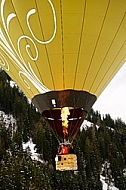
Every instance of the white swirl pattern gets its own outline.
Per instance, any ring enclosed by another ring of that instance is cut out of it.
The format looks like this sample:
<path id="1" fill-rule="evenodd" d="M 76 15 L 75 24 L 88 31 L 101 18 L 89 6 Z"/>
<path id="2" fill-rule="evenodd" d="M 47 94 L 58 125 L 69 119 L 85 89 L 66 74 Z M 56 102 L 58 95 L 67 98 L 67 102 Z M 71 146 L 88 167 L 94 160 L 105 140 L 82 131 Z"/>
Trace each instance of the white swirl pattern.
<path id="1" fill-rule="evenodd" d="M 0 64 L 3 68 L 4 67 L 5 70 L 8 71 L 9 71 L 9 65 L 7 61 L 4 56 L 0 53 Z"/>
<path id="2" fill-rule="evenodd" d="M 36 13 L 36 10 L 34 9 L 29 10 L 26 16 L 26 20 L 27 26 L 33 38 L 30 37 L 26 35 L 23 35 L 18 38 L 17 45 L 17 51 L 13 44 L 11 39 L 9 35 L 9 30 L 10 22 L 18 16 L 14 13 L 12 13 L 8 14 L 7 20 L 5 22 L 4 13 L 4 9 L 6 0 L 2 0 L 1 3 L 0 7 L 0 11 L 2 22 L 3 27 L 6 34 L 6 36 L 5 38 L 3 31 L 2 33 L 2 28 L 0 28 L 0 50 L 1 48 L 3 52 L 3 56 L 1 53 L 0 56 L 0 64 L 5 70 L 9 71 L 10 69 L 9 64 L 8 64 L 6 59 L 4 58 L 4 54 L 8 56 L 13 63 L 18 67 L 18 74 L 21 80 L 25 85 L 28 88 L 26 89 L 30 89 L 30 85 L 28 83 L 24 78 L 27 78 L 35 87 L 41 93 L 49 91 L 49 89 L 44 86 L 37 76 L 33 70 L 30 62 L 26 63 L 22 54 L 21 51 L 20 45 L 22 40 L 26 40 L 27 38 L 27 42 L 31 42 L 35 50 L 35 53 L 34 58 L 30 53 L 30 45 L 28 44 L 26 45 L 25 50 L 31 61 L 36 61 L 38 60 L 39 52 L 37 47 L 35 43 L 35 41 L 41 44 L 49 44 L 55 38 L 56 32 L 56 16 L 54 7 L 51 1 L 52 0 L 48 0 L 48 2 L 51 8 L 53 14 L 54 26 L 54 30 L 52 35 L 50 39 L 46 41 L 43 41 L 37 38 L 34 34 L 33 30 L 32 30 L 29 22 L 29 18 L 33 16 L 32 15 Z"/>

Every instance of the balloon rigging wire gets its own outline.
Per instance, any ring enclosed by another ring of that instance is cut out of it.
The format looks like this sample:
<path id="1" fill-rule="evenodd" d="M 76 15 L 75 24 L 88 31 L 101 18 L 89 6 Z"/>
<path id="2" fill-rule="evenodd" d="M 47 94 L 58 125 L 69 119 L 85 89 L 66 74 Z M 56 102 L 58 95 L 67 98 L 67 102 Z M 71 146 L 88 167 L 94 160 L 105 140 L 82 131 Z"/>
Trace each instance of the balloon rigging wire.
<path id="1" fill-rule="evenodd" d="M 98 70 L 94 80 L 93 81 L 92 86 L 91 84 L 90 91 L 92 87 L 97 77 L 97 76 L 99 73 L 105 60 L 107 57 L 107 56 L 109 53 L 112 46 L 113 45 L 118 33 L 119 33 L 119 31 L 126 16 L 126 12 L 125 12 L 121 21 L 119 25 L 113 38 L 105 55 Z M 121 51 L 121 50 L 125 44 L 125 40 L 118 52 L 115 56 L 113 60 L 109 66 L 106 72 L 102 78 L 102 80 L 101 80 L 99 85 L 98 86 L 96 90 L 97 90 L 101 83 L 103 79 L 104 77 L 105 79 L 105 77 L 114 63 L 114 62 Z"/>
<path id="2" fill-rule="evenodd" d="M 78 52 L 77 60 L 75 72 L 74 80 L 73 89 L 75 88 L 75 82 L 76 84 L 75 80 L 76 81 L 77 72 L 79 61 L 79 57 L 81 49 L 82 39 L 82 37 L 84 29 L 85 19 L 86 6 L 86 2 L 85 0 L 84 8 L 84 12 L 83 16 L 82 25 L 81 32 L 79 45 Z"/>
<path id="3" fill-rule="evenodd" d="M 92 54 L 89 66 L 88 67 L 88 68 L 85 79 L 82 86 L 82 88 L 83 90 L 87 79 L 87 78 L 90 68 L 92 64 L 92 61 L 94 57 L 96 50 L 98 46 L 99 40 L 103 29 L 104 25 L 107 15 L 107 13 L 109 9 L 110 4 L 110 0 L 109 0 L 107 6 L 104 17 L 103 18 L 102 24 L 97 38 L 93 53 Z"/>

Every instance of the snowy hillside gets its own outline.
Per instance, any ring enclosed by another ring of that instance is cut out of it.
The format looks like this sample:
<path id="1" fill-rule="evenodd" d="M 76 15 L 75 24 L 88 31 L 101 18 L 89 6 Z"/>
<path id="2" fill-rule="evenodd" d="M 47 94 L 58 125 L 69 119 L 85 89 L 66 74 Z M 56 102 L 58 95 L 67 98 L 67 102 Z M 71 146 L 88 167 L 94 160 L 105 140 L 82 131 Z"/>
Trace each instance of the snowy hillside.
<path id="1" fill-rule="evenodd" d="M 42 164 L 43 162 L 40 158 L 40 154 L 36 153 L 35 145 L 32 141 L 32 139 L 30 139 L 27 143 L 23 143 L 23 150 L 26 150 L 28 148 L 31 154 L 31 156 L 32 160 L 36 160 L 41 162 Z"/>
<path id="2" fill-rule="evenodd" d="M 42 163 L 44 162 L 40 159 L 40 156 L 37 152 L 36 154 L 35 145 L 32 141 L 32 139 L 30 139 L 27 143 L 23 143 L 23 148 L 25 151 L 28 147 L 30 154 L 31 152 L 31 158 L 34 160 L 36 160 Z M 16 121 L 11 114 L 7 114 L 7 115 L 2 111 L 0 111 L 0 122 L 4 122 L 6 127 L 9 127 L 10 123 L 12 125 L 15 130 L 16 128 Z M 108 182 L 107 183 L 105 176 L 104 178 L 102 174 L 100 174 L 100 180 L 102 183 L 103 190 L 117 190 L 119 189 L 114 186 L 114 182 Z M 85 119 L 81 127 L 81 131 L 84 127 L 85 129 L 90 127 L 93 126 L 93 123 L 90 122 L 86 120 Z M 114 181 L 114 179 L 112 180 Z"/>
<path id="3" fill-rule="evenodd" d="M 104 190 L 120 190 L 114 186 L 113 183 L 109 184 L 108 185 L 105 181 L 105 176 L 104 178 L 101 174 L 100 177 L 100 179 L 102 183 L 103 189 Z"/>
<path id="4" fill-rule="evenodd" d="M 112 182 L 107 181 L 105 177 L 101 175 L 100 176 L 100 180 L 102 183 L 103 190 L 120 190 L 114 186 L 114 182 Z M 89 121 L 85 120 L 84 121 L 81 126 L 81 129 L 80 130 L 84 129 L 82 128 L 86 129 L 92 126 L 94 126 L 92 125 L 94 124 Z M 97 126 L 96 124 L 97 130 L 99 128 L 98 124 Z M 102 173 L 104 169 L 103 168 L 102 166 Z M 107 169 L 109 169 L 110 166 L 109 165 Z M 114 181 L 114 179 L 112 180 Z"/>
<path id="5" fill-rule="evenodd" d="M 7 128 L 8 126 L 9 128 L 10 123 L 14 129 L 16 126 L 16 121 L 11 114 L 6 114 L 2 111 L 0 111 L 0 122 L 3 122 Z"/>

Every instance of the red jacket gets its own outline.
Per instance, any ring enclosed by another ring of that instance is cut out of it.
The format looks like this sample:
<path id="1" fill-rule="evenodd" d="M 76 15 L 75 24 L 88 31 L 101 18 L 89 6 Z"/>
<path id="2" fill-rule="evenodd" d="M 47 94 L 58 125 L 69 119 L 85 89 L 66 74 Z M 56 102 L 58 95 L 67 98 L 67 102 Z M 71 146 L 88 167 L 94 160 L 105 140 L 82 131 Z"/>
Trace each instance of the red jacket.
<path id="1" fill-rule="evenodd" d="M 68 154 L 68 147 L 66 146 L 64 146 L 60 149 L 62 150 L 58 153 L 61 154 Z"/>

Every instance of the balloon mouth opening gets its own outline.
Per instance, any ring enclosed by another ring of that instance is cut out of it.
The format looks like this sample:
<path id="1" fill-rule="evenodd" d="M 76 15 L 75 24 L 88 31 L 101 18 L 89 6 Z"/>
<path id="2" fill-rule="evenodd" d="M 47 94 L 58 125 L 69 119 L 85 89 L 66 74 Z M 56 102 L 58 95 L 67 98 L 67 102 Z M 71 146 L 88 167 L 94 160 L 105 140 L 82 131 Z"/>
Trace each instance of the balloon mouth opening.
<path id="1" fill-rule="evenodd" d="M 89 111 L 96 100 L 96 96 L 85 91 L 81 91 L 69 89 L 68 90 L 54 91 L 47 92 L 44 94 L 36 95 L 32 100 L 32 102 L 39 111 L 44 119 L 47 121 L 55 133 L 56 135 L 60 140 L 60 142 L 67 141 L 72 141 L 75 137 L 84 119 Z"/>
<path id="2" fill-rule="evenodd" d="M 50 91 L 43 94 L 39 94 L 35 96 L 32 98 L 32 102 L 37 109 L 38 109 L 41 114 L 46 110 L 61 109 L 64 107 L 69 107 L 69 109 L 78 108 L 82 108 L 88 112 L 90 112 L 89 111 L 95 102 L 97 98 L 95 95 L 89 93 L 89 92 L 81 90 L 65 89 L 67 90 L 54 91 Z"/>

